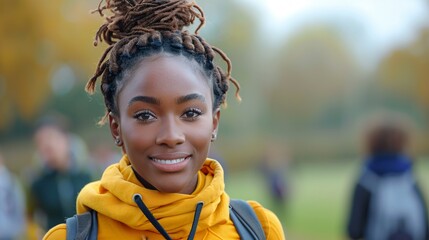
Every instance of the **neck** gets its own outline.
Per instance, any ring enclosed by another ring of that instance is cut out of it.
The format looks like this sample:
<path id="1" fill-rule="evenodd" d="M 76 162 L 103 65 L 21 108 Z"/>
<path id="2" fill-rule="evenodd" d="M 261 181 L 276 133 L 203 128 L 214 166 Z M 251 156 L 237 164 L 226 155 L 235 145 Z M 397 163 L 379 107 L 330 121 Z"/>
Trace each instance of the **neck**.
<path id="1" fill-rule="evenodd" d="M 145 188 L 153 190 L 158 190 L 155 187 L 148 182 L 135 171 L 133 167 L 132 169 L 133 171 L 139 181 Z"/>

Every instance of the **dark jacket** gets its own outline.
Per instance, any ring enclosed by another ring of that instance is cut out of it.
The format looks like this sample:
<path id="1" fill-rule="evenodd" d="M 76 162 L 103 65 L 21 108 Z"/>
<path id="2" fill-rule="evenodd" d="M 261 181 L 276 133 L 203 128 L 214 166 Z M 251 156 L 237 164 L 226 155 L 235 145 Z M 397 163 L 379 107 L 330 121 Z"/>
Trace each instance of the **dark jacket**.
<path id="1" fill-rule="evenodd" d="M 66 217 L 73 216 L 76 212 L 75 204 L 77 196 L 80 191 L 91 179 L 90 174 L 84 171 L 81 171 L 76 168 L 66 172 L 61 172 L 53 169 L 45 168 L 41 173 L 33 182 L 31 186 L 31 197 L 33 198 L 35 210 L 41 212 L 46 216 L 47 224 L 44 228 L 49 229 L 58 224 L 63 223 Z"/>

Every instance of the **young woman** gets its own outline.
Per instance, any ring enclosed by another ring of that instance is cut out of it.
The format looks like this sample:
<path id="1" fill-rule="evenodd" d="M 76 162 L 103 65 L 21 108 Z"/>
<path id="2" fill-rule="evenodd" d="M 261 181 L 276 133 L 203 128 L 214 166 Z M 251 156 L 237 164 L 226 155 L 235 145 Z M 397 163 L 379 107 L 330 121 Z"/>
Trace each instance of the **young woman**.
<path id="1" fill-rule="evenodd" d="M 107 112 L 104 119 L 108 120 L 114 141 L 122 150 L 123 156 L 119 163 L 112 165 L 106 169 L 100 181 L 89 184 L 81 192 L 77 201 L 77 213 L 96 211 L 98 219 L 98 239 L 240 239 L 239 233 L 230 217 L 230 200 L 224 189 L 223 170 L 218 162 L 207 158 L 210 145 L 216 138 L 220 115 L 220 107 L 225 101 L 226 94 L 230 81 L 236 86 L 238 95 L 239 85 L 231 76 L 231 63 L 222 51 L 208 44 L 197 32 L 204 21 L 203 11 L 193 1 L 183 0 L 106 0 L 105 5 L 102 0 L 97 11 L 102 15 L 107 10 L 112 12 L 97 32 L 96 43 L 103 40 L 110 45 L 101 58 L 94 77 L 88 82 L 87 90 L 93 93 L 97 79 L 101 76 L 101 88 L 104 98 Z M 284 239 L 282 227 L 277 217 L 271 212 L 255 202 L 249 202 L 256 214 L 267 239 Z M 55 226 L 46 234 L 45 239 L 66 239 L 66 224 Z M 201 22 L 194 35 L 182 29 L 192 23 L 197 17 Z M 226 73 L 214 63 L 215 54 L 220 55 L 228 65 Z"/>

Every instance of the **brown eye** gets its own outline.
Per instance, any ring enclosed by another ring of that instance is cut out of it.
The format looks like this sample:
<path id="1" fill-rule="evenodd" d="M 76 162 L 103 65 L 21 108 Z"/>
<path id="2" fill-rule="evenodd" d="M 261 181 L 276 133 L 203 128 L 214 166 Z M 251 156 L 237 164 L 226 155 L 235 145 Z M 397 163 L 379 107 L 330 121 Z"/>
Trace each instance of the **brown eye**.
<path id="1" fill-rule="evenodd" d="M 144 110 L 146 111 L 142 111 L 135 113 L 133 117 L 138 120 L 140 121 L 147 122 L 153 121 L 157 119 L 154 113 L 150 112 L 152 111 Z"/>
<path id="2" fill-rule="evenodd" d="M 188 120 L 194 120 L 200 116 L 201 114 L 202 116 L 202 111 L 200 109 L 192 108 L 190 109 L 189 109 L 183 113 L 182 118 L 184 118 Z"/>

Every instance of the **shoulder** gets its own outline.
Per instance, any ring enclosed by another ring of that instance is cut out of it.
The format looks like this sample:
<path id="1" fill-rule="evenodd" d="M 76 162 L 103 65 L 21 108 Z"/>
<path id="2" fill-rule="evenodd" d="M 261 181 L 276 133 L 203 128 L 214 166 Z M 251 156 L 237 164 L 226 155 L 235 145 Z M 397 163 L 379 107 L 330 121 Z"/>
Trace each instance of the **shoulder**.
<path id="1" fill-rule="evenodd" d="M 45 235 L 43 239 L 44 240 L 65 240 L 66 238 L 66 224 L 60 224 L 50 229 Z"/>
<path id="2" fill-rule="evenodd" d="M 278 218 L 274 213 L 267 209 L 262 206 L 262 205 L 255 201 L 248 201 L 249 205 L 253 208 L 261 224 L 266 236 L 267 240 L 281 240 L 285 239 L 285 238 L 282 225 Z"/>
<path id="3" fill-rule="evenodd" d="M 82 183 L 86 183 L 84 184 L 91 182 L 93 180 L 91 176 L 90 172 L 83 169 L 79 169 L 79 170 L 75 172 L 72 176 L 75 179 L 81 182 Z"/>

